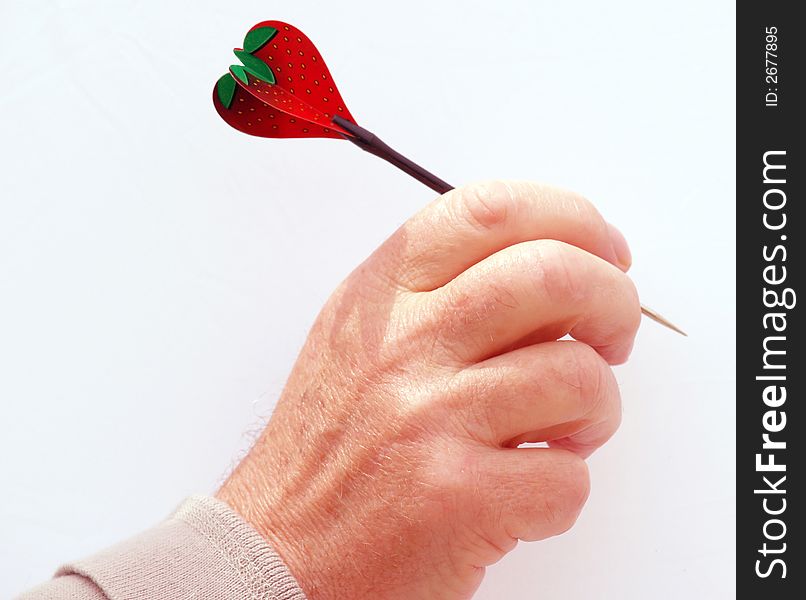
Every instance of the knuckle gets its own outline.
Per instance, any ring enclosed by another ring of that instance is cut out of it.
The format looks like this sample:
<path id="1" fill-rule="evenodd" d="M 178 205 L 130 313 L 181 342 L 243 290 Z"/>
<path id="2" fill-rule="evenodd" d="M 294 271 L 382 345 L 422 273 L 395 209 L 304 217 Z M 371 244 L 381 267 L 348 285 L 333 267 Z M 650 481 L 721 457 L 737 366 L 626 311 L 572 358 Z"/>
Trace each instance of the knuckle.
<path id="1" fill-rule="evenodd" d="M 589 496 L 590 492 L 590 476 L 587 464 L 582 458 L 574 455 L 574 459 L 571 461 L 569 469 L 570 474 L 568 488 L 568 495 L 569 507 L 573 512 L 577 514 L 581 511 Z"/>
<path id="2" fill-rule="evenodd" d="M 428 335 L 430 341 L 430 353 L 436 361 L 447 366 L 455 367 L 464 366 L 468 361 L 472 350 L 467 343 L 460 343 L 456 340 L 462 339 L 462 332 L 467 330 L 472 326 L 464 316 L 461 306 L 466 303 L 460 299 L 454 306 L 450 299 L 446 299 L 435 312 L 431 320 Z"/>
<path id="3" fill-rule="evenodd" d="M 568 244 L 554 240 L 538 240 L 531 245 L 534 249 L 537 267 L 536 274 L 537 284 L 541 291 L 552 301 L 563 302 L 573 302 L 584 297 L 584 291 L 580 278 L 575 275 L 574 263 L 577 256 Z"/>
<path id="4" fill-rule="evenodd" d="M 601 214 L 592 202 L 583 195 L 565 188 L 540 184 L 533 184 L 533 195 L 539 197 L 552 206 L 552 210 L 568 215 L 573 215 L 576 229 L 582 238 L 594 239 L 607 236 L 607 225 Z"/>
<path id="5" fill-rule="evenodd" d="M 438 490 L 440 494 L 444 494 L 444 499 L 458 506 L 461 505 L 472 511 L 482 510 L 481 502 L 483 482 L 484 479 L 480 453 L 471 442 L 458 443 L 452 439 L 450 443 L 446 442 L 444 446 L 446 453 L 437 461 L 439 465 L 439 477 L 432 481 L 433 489 Z"/>
<path id="6" fill-rule="evenodd" d="M 499 407 L 496 402 L 489 400 L 496 397 L 496 392 L 506 381 L 506 375 L 503 371 L 495 369 L 486 370 L 482 378 L 477 375 L 469 375 L 467 371 L 457 373 L 447 387 L 445 407 L 450 410 L 451 417 L 466 439 L 485 445 L 489 439 L 498 439 L 499 435 L 496 424 L 501 420 Z"/>
<path id="7" fill-rule="evenodd" d="M 499 182 L 473 184 L 456 190 L 454 197 L 458 204 L 458 211 L 464 220 L 471 224 L 475 228 L 485 232 L 502 225 L 508 220 L 510 211 L 512 207 L 512 196 L 509 192 L 507 186 Z"/>
<path id="8" fill-rule="evenodd" d="M 413 296 L 406 299 L 406 305 L 397 320 L 403 322 L 396 326 L 389 325 L 385 338 L 402 350 L 404 363 L 410 365 L 414 363 L 427 364 L 431 366 L 452 366 L 464 364 L 464 354 L 460 344 L 455 344 L 456 332 L 462 325 L 455 322 L 456 309 L 452 308 L 451 301 L 447 294 L 433 294 L 426 297 Z M 460 302 L 470 301 L 466 299 Z"/>
<path id="9" fill-rule="evenodd" d="M 608 439 L 614 435 L 621 425 L 623 417 L 623 413 L 620 395 L 616 393 L 611 413 L 612 415 L 608 422 L 609 426 L 609 429 L 606 433 L 606 439 Z"/>
<path id="10" fill-rule="evenodd" d="M 451 363 L 465 364 L 471 356 L 480 350 L 484 342 L 479 338 L 476 342 L 469 341 L 477 336 L 471 335 L 488 329 L 491 319 L 502 310 L 511 310 L 518 306 L 519 301 L 514 291 L 506 285 L 480 278 L 471 285 L 448 288 L 438 295 L 430 322 L 430 329 L 434 347 L 438 354 L 444 354 Z"/>
<path id="11" fill-rule="evenodd" d="M 591 421 L 591 428 L 587 435 L 596 440 L 596 447 L 614 435 L 620 425 L 622 416 L 620 394 L 612 369 L 605 359 L 593 348 L 581 342 L 568 342 L 572 347 L 573 363 L 576 374 L 578 400 L 582 416 Z"/>
<path id="12" fill-rule="evenodd" d="M 605 221 L 593 203 L 584 196 L 574 192 L 566 192 L 567 209 L 578 216 L 578 225 L 586 235 L 593 236 L 607 236 L 607 229 Z"/>
<path id="13" fill-rule="evenodd" d="M 578 402 L 582 408 L 583 414 L 589 414 L 596 411 L 608 397 L 609 381 L 611 374 L 610 367 L 606 362 L 593 348 L 582 342 L 566 342 L 569 346 L 569 358 L 564 366 L 563 380 L 576 391 Z"/>
<path id="14" fill-rule="evenodd" d="M 556 461 L 554 465 L 553 473 L 546 473 L 535 488 L 535 493 L 529 495 L 529 505 L 524 507 L 523 520 L 513 533 L 520 539 L 532 541 L 555 535 L 560 535 L 572 527 L 576 521 L 588 497 L 590 489 L 590 482 L 587 465 L 583 459 L 570 452 L 565 452 L 565 457 Z"/>
<path id="15" fill-rule="evenodd" d="M 583 459 L 573 454 L 573 459 L 563 465 L 564 473 L 563 481 L 557 483 L 554 492 L 548 495 L 546 499 L 546 519 L 556 534 L 563 533 L 572 527 L 576 521 L 590 493 L 590 479 L 587 465 Z"/>

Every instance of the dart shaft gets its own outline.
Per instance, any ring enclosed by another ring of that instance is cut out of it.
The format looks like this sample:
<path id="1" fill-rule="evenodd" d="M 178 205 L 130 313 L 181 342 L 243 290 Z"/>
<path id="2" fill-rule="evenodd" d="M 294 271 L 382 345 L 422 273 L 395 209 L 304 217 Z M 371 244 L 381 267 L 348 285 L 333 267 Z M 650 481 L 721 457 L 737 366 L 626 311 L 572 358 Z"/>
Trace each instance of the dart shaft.
<path id="1" fill-rule="evenodd" d="M 362 149 L 383 159 L 400 169 L 441 195 L 454 187 L 436 176 L 393 149 L 381 140 L 378 136 L 354 123 L 335 115 L 333 122 L 351 134 L 351 136 L 342 136 Z"/>

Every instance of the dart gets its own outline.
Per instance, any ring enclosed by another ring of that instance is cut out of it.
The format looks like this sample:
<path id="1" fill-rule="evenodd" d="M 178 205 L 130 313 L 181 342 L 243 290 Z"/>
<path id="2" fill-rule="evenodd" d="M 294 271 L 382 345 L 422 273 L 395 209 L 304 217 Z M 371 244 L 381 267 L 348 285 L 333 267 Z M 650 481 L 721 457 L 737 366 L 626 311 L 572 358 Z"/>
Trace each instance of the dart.
<path id="1" fill-rule="evenodd" d="M 371 132 L 358 125 L 348 109 L 320 53 L 308 37 L 296 27 L 280 21 L 264 21 L 252 27 L 245 36 L 242 47 L 233 51 L 242 64 L 230 66 L 229 72 L 218 79 L 213 90 L 213 103 L 220 117 L 235 129 L 254 136 L 272 138 L 330 138 L 347 140 L 362 149 L 383 159 L 440 194 L 453 190 L 452 186 L 396 151 Z M 682 335 L 688 335 L 655 311 L 642 305 L 642 313 L 652 320 Z"/>

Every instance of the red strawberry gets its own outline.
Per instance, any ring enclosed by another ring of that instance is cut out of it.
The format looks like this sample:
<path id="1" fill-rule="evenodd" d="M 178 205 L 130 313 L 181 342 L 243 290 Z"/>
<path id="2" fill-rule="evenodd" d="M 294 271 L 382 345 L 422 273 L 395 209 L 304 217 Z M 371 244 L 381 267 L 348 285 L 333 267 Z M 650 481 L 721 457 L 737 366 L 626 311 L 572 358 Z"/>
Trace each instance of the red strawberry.
<path id="1" fill-rule="evenodd" d="M 230 73 L 219 79 L 214 89 L 213 100 L 217 111 L 225 121 L 238 130 L 261 137 L 323 137 L 340 138 L 340 128 L 329 121 L 335 115 L 355 123 L 336 87 L 324 61 L 312 42 L 297 28 L 279 21 L 265 21 L 254 26 L 244 38 L 244 49 L 235 51 L 244 66 L 233 66 Z"/>

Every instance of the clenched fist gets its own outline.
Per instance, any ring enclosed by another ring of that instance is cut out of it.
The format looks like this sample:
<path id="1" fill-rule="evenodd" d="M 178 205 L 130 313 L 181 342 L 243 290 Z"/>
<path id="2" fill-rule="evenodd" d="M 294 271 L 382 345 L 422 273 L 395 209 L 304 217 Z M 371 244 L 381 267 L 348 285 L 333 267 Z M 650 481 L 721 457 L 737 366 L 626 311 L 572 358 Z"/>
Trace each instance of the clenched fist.
<path id="1" fill-rule="evenodd" d="M 526 182 L 492 182 L 453 190 L 432 203 L 400 228 L 338 287 L 316 320 L 271 419 L 260 438 L 218 493 L 260 531 L 282 556 L 311 600 L 459 599 L 472 597 L 486 570 L 522 540 L 538 540 L 564 532 L 573 524 L 587 497 L 590 483 L 584 458 L 605 442 L 618 427 L 621 413 L 619 391 L 609 365 L 627 360 L 641 316 L 636 290 L 625 273 L 632 260 L 624 238 L 586 200 L 570 192 Z M 547 442 L 548 447 L 518 448 L 524 442 Z"/>

